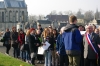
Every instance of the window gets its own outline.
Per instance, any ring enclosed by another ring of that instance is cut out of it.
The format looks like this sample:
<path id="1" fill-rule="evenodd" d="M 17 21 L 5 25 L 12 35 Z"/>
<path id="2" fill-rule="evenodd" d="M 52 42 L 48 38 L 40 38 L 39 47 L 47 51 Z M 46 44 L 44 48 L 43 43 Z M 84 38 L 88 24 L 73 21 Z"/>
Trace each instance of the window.
<path id="1" fill-rule="evenodd" d="M 22 21 L 24 21 L 24 11 L 22 11 Z"/>
<path id="2" fill-rule="evenodd" d="M 1 11 L 0 13 L 0 22 L 2 22 L 1 17 L 2 19 Z"/>
<path id="3" fill-rule="evenodd" d="M 2 12 L 2 22 L 4 22 L 4 12 Z"/>
<path id="4" fill-rule="evenodd" d="M 16 21 L 18 21 L 18 11 L 16 11 Z"/>
<path id="5" fill-rule="evenodd" d="M 12 22 L 12 11 L 9 11 L 9 21 Z"/>

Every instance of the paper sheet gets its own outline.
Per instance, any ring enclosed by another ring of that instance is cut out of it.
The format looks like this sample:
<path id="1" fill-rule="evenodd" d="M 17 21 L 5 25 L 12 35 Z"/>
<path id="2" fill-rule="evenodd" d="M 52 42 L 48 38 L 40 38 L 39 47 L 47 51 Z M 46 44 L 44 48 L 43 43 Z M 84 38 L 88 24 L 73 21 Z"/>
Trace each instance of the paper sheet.
<path id="1" fill-rule="evenodd" d="M 51 44 L 46 41 L 45 44 L 47 45 L 43 45 L 43 49 L 46 50 L 48 49 Z"/>
<path id="2" fill-rule="evenodd" d="M 86 32 L 87 31 L 80 31 L 81 35 L 84 35 Z"/>

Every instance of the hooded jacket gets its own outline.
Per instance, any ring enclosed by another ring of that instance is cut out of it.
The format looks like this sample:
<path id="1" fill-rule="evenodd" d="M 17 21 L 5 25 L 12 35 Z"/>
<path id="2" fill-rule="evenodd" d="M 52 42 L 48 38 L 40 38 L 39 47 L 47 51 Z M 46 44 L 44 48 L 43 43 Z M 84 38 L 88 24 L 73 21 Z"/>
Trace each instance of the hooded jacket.
<path id="1" fill-rule="evenodd" d="M 62 36 L 65 47 L 66 53 L 70 55 L 80 55 L 81 53 L 81 48 L 80 45 L 81 47 L 82 37 L 78 29 L 78 28 L 79 27 L 74 24 L 68 24 L 65 29 L 65 31 Z"/>

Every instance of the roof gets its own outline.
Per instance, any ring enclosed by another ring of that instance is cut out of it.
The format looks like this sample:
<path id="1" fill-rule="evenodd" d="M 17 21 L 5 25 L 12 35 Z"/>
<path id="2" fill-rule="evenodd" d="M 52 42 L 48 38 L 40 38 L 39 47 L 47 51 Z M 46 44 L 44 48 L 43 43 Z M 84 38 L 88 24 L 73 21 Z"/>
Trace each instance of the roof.
<path id="1" fill-rule="evenodd" d="M 47 20 L 56 21 L 69 21 L 69 16 L 67 15 L 48 15 L 45 17 L 49 19 Z"/>
<path id="2" fill-rule="evenodd" d="M 2 1 L 0 1 L 0 8 L 5 8 L 4 2 Z"/>
<path id="3" fill-rule="evenodd" d="M 8 7 L 17 7 L 22 8 L 26 8 L 27 6 L 24 0 L 4 0 L 4 2 L 7 8 Z"/>
<path id="4" fill-rule="evenodd" d="M 51 24 L 51 21 L 47 20 L 39 20 L 37 21 L 41 24 Z"/>

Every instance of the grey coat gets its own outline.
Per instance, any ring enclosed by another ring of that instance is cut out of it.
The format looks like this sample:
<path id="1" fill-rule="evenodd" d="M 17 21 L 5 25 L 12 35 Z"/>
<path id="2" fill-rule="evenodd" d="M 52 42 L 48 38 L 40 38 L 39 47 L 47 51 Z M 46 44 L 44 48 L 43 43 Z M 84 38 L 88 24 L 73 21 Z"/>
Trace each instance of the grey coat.
<path id="1" fill-rule="evenodd" d="M 87 39 L 86 38 L 86 34 L 83 38 L 84 50 L 84 58 L 92 59 L 96 59 L 97 57 L 96 58 L 96 53 L 94 51 L 90 46 L 88 43 Z M 97 51 L 99 51 L 98 43 L 99 45 L 100 43 L 100 39 L 98 35 L 94 33 L 93 32 L 91 38 L 92 36 L 92 42 Z"/>

